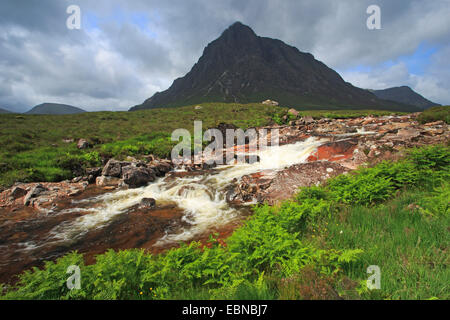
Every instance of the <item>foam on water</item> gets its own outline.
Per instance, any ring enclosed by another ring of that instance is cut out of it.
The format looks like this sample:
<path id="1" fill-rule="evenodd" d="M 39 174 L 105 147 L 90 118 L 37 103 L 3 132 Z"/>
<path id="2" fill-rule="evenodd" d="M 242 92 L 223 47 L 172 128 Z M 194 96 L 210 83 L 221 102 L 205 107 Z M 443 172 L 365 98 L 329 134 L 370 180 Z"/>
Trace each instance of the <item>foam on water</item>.
<path id="1" fill-rule="evenodd" d="M 189 227 L 179 229 L 176 233 L 167 234 L 157 244 L 164 244 L 168 242 L 189 240 L 215 226 L 224 225 L 234 220 L 239 214 L 239 210 L 230 207 L 226 201 L 225 190 L 235 178 L 239 180 L 242 176 L 266 170 L 279 170 L 292 165 L 305 162 L 308 156 L 324 141 L 311 137 L 305 141 L 292 144 L 268 148 L 259 152 L 260 162 L 251 164 L 243 163 L 219 167 L 215 174 L 207 173 L 197 176 L 172 179 L 162 178 L 143 188 L 122 190 L 106 194 L 95 198 L 96 206 L 87 210 L 81 208 L 80 211 L 88 211 L 88 213 L 74 220 L 64 222 L 54 228 L 49 234 L 51 242 L 72 241 L 79 238 L 91 230 L 97 228 L 102 228 L 112 221 L 116 216 L 126 213 L 129 208 L 140 203 L 143 198 L 152 198 L 161 203 L 174 203 L 185 212 L 184 220 L 189 223 Z M 76 208 L 70 210 L 79 211 Z"/>

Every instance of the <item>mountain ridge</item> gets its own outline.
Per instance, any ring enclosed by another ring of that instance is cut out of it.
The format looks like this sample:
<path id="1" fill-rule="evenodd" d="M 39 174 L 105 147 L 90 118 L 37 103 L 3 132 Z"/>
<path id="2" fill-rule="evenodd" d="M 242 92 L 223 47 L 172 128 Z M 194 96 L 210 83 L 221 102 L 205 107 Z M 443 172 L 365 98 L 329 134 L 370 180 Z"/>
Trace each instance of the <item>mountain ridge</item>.
<path id="1" fill-rule="evenodd" d="M 51 114 L 55 115 L 72 114 L 82 113 L 86 112 L 86 111 L 80 108 L 64 104 L 50 103 L 42 103 L 32 108 L 32 109 L 25 113 L 26 114 Z"/>
<path id="2" fill-rule="evenodd" d="M 175 80 L 168 90 L 156 93 L 142 104 L 131 108 L 130 111 L 160 107 L 171 107 L 208 102 L 225 102 L 248 103 L 258 102 L 268 99 L 276 100 L 282 105 L 300 108 L 321 108 L 325 107 L 360 108 L 398 109 L 406 111 L 417 111 L 415 107 L 405 105 L 379 99 L 370 91 L 358 88 L 347 82 L 335 71 L 316 59 L 309 53 L 302 52 L 295 47 L 286 44 L 281 40 L 257 36 L 251 28 L 237 21 L 225 30 L 218 38 L 208 44 L 205 48 L 202 55 L 186 75 Z"/>
<path id="3" fill-rule="evenodd" d="M 12 113 L 12 112 L 6 109 L 2 108 L 0 108 L 0 114 L 5 114 Z"/>
<path id="4" fill-rule="evenodd" d="M 393 87 L 380 90 L 369 90 L 372 92 L 380 99 L 392 101 L 415 106 L 423 110 L 435 106 L 442 106 L 427 99 L 418 93 L 413 90 L 408 86 L 400 86 L 398 87 Z"/>

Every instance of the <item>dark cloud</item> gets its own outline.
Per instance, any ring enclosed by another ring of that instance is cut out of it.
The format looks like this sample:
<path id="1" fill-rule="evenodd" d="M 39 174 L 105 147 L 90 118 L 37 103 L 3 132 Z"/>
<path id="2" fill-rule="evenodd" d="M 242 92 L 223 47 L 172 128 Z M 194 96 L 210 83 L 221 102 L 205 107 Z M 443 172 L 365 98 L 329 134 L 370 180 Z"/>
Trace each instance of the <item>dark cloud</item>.
<path id="1" fill-rule="evenodd" d="M 280 39 L 305 51 L 313 53 L 319 60 L 340 71 L 345 79 L 359 86 L 375 88 L 406 84 L 411 86 L 425 96 L 441 103 L 450 103 L 450 75 L 447 61 L 450 50 L 450 6 L 447 0 L 424 1 L 356 0 L 341 1 L 327 0 L 219 0 L 135 0 L 123 1 L 51 0 L 19 2 L 12 0 L 2 0 L 0 6 L 0 106 L 22 111 L 45 101 L 66 103 L 92 110 L 112 109 L 123 110 L 144 100 L 157 91 L 166 89 L 174 79 L 185 74 L 199 58 L 205 46 L 220 35 L 227 26 L 238 20 L 251 26 L 257 34 Z M 426 62 L 423 73 L 415 74 L 401 58 L 415 53 L 419 46 L 428 46 L 438 49 Z M 68 30 L 65 25 L 67 17 L 66 8 L 72 4 L 80 5 L 84 21 L 81 30 Z M 367 7 L 375 2 L 382 9 L 382 30 L 370 30 L 366 29 Z"/>

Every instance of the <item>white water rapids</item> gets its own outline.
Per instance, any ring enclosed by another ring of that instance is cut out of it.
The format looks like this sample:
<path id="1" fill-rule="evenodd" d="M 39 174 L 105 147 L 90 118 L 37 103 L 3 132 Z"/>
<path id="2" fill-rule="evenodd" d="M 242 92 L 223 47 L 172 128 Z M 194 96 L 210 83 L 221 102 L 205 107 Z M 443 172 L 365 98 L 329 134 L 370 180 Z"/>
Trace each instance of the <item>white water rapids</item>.
<path id="1" fill-rule="evenodd" d="M 80 238 L 91 230 L 104 227 L 119 215 L 124 214 L 132 207 L 140 203 L 143 198 L 154 198 L 157 205 L 171 203 L 184 210 L 184 221 L 188 222 L 188 227 L 181 228 L 174 233 L 167 233 L 157 244 L 164 244 L 169 242 L 190 240 L 216 226 L 225 225 L 238 217 L 240 210 L 230 207 L 226 200 L 226 189 L 234 179 L 239 179 L 246 175 L 267 170 L 279 170 L 292 165 L 305 162 L 309 155 L 320 145 L 327 141 L 312 137 L 302 142 L 280 146 L 269 147 L 265 150 L 259 151 L 260 162 L 251 164 L 242 163 L 231 165 L 221 166 L 212 171 L 194 177 L 161 178 L 145 187 L 136 189 L 120 190 L 78 202 L 96 203 L 95 207 L 67 209 L 63 212 L 85 212 L 86 214 L 73 220 L 63 222 L 52 229 L 45 243 L 69 242 Z M 29 247 L 36 248 L 36 244 L 27 243 Z"/>

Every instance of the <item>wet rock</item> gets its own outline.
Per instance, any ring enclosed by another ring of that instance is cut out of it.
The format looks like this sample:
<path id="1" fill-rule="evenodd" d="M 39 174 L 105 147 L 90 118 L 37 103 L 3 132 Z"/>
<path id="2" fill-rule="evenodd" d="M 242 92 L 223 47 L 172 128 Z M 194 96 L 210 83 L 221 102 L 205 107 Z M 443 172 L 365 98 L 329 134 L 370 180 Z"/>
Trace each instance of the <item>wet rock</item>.
<path id="1" fill-rule="evenodd" d="M 96 178 L 96 184 L 97 186 L 108 187 L 118 187 L 121 181 L 121 179 L 116 177 L 106 176 L 100 176 Z"/>
<path id="2" fill-rule="evenodd" d="M 332 177 L 349 171 L 350 170 L 337 163 L 322 161 L 320 162 L 306 163 L 294 165 L 280 171 L 272 171 L 270 170 L 242 177 L 241 182 L 233 189 L 228 190 L 226 197 L 228 202 L 233 202 L 237 203 L 242 202 L 256 201 L 260 203 L 267 202 L 270 204 L 290 198 L 297 192 L 299 187 L 310 186 L 318 184 Z"/>
<path id="3" fill-rule="evenodd" d="M 77 148 L 80 149 L 86 149 L 90 147 L 90 145 L 88 141 L 84 139 L 80 139 L 77 144 Z"/>
<path id="4" fill-rule="evenodd" d="M 229 188 L 226 192 L 226 200 L 228 203 L 232 203 L 233 202 L 237 199 L 239 195 L 237 191 L 237 187 L 235 188 Z"/>
<path id="5" fill-rule="evenodd" d="M 146 186 L 149 182 L 153 182 L 156 178 L 154 172 L 148 168 L 142 167 L 137 167 L 133 165 L 122 167 L 122 179 L 129 187 L 134 188 L 138 188 L 144 186 Z"/>
<path id="6" fill-rule="evenodd" d="M 15 188 L 14 186 L 12 190 L 11 191 L 10 196 L 12 199 L 13 200 L 20 198 L 28 194 L 27 190 L 17 186 Z"/>
<path id="7" fill-rule="evenodd" d="M 32 187 L 30 191 L 27 194 L 24 199 L 24 205 L 27 206 L 29 205 L 32 200 L 32 199 L 37 197 L 47 190 L 43 185 L 39 184 L 35 185 L 37 186 Z"/>
<path id="8" fill-rule="evenodd" d="M 76 177 L 71 180 L 71 183 L 78 183 L 84 181 L 88 181 L 88 177 L 86 176 L 78 176 L 80 177 Z"/>
<path id="9" fill-rule="evenodd" d="M 124 162 L 118 161 L 114 159 L 110 159 L 104 167 L 102 171 L 102 176 L 120 177 L 122 173 L 122 167 L 131 165 L 130 164 L 130 162 Z"/>
<path id="10" fill-rule="evenodd" d="M 95 183 L 96 178 L 101 175 L 102 171 L 102 168 L 100 167 L 96 167 L 92 168 L 87 168 L 85 172 L 86 172 L 87 177 L 87 181 L 92 184 L 93 183 Z"/>
<path id="11" fill-rule="evenodd" d="M 162 177 L 173 169 L 173 166 L 171 162 L 169 161 L 161 160 L 159 161 L 154 161 L 147 165 L 147 167 L 153 171 L 157 177 Z"/>
<path id="12" fill-rule="evenodd" d="M 245 154 L 241 155 L 235 154 L 234 157 L 234 163 L 245 163 L 249 164 L 258 163 L 260 162 L 260 157 L 257 155 L 253 155 Z"/>
<path id="13" fill-rule="evenodd" d="M 336 161 L 340 160 L 349 159 L 352 157 L 354 152 L 357 147 L 357 141 L 349 140 L 344 140 L 346 141 L 341 141 L 326 143 L 318 147 L 316 152 L 315 152 L 308 158 L 308 162 L 328 160 L 326 161 Z"/>
<path id="14" fill-rule="evenodd" d="M 144 198 L 140 201 L 139 205 L 139 209 L 150 209 L 155 207 L 156 205 L 156 200 L 152 198 Z"/>

